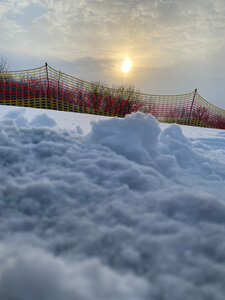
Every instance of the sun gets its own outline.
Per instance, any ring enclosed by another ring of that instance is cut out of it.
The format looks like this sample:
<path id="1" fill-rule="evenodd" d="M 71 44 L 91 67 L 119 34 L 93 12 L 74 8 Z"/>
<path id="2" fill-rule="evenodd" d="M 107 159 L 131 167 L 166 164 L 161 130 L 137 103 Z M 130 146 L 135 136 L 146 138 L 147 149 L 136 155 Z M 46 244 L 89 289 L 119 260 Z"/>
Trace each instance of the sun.
<path id="1" fill-rule="evenodd" d="M 128 73 L 130 70 L 132 66 L 132 63 L 130 59 L 128 58 L 126 58 L 123 63 L 121 67 L 121 71 L 125 73 Z"/>

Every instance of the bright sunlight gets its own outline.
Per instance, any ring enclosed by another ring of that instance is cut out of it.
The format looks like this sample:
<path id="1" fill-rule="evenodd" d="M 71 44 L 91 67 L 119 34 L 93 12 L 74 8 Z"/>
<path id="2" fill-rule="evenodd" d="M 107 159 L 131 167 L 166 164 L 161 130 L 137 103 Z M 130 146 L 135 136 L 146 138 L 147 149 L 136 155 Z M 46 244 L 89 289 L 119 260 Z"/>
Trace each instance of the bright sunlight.
<path id="1" fill-rule="evenodd" d="M 131 60 L 127 58 L 126 58 L 123 63 L 121 67 L 121 71 L 125 73 L 128 73 L 130 70 L 132 66 Z"/>

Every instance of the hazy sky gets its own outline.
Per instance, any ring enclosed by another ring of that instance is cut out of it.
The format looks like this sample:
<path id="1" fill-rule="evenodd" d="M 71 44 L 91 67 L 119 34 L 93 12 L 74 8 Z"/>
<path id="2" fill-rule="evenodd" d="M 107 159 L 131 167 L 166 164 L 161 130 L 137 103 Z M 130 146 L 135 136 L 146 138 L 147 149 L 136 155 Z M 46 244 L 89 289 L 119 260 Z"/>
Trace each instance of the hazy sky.
<path id="1" fill-rule="evenodd" d="M 155 94 L 176 94 L 189 92 L 197 88 L 200 94 L 209 101 L 225 109 L 225 0 L 81 0 L 0 0 L 0 53 L 8 58 L 10 69 L 22 69 L 36 67 L 42 65 L 47 61 L 50 66 L 88 81 L 101 81 L 110 85 L 125 82 L 133 83 L 144 92 Z M 125 75 L 120 69 L 122 62 L 127 56 L 132 60 L 133 66 L 130 72 Z"/>

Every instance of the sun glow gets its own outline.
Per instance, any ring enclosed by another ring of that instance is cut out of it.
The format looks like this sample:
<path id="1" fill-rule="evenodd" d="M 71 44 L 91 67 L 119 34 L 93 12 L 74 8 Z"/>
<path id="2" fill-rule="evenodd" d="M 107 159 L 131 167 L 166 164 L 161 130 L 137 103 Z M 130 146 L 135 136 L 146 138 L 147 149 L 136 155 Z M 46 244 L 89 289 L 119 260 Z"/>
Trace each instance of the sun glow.
<path id="1" fill-rule="evenodd" d="M 126 58 L 123 63 L 121 67 L 121 71 L 125 73 L 128 73 L 130 70 L 132 66 L 131 60 L 127 58 Z"/>

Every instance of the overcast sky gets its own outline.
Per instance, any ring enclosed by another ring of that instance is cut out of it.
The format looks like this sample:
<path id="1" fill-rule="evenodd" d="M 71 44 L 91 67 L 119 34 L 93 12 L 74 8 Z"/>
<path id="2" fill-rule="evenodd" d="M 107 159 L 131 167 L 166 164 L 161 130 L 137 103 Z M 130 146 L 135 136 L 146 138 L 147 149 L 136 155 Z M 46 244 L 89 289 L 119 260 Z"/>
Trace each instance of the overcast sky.
<path id="1" fill-rule="evenodd" d="M 134 83 L 143 92 L 155 94 L 176 94 L 189 92 L 197 88 L 200 94 L 209 101 L 225 109 L 225 4 L 224 0 L 61 0 L 0 0 L 0 53 L 7 57 L 10 69 L 23 69 L 35 67 L 42 65 L 46 62 L 53 67 L 87 81 L 101 81 L 109 85 L 124 82 Z M 125 75 L 120 69 L 122 62 L 127 57 L 131 58 L 133 65 L 131 71 Z"/>

